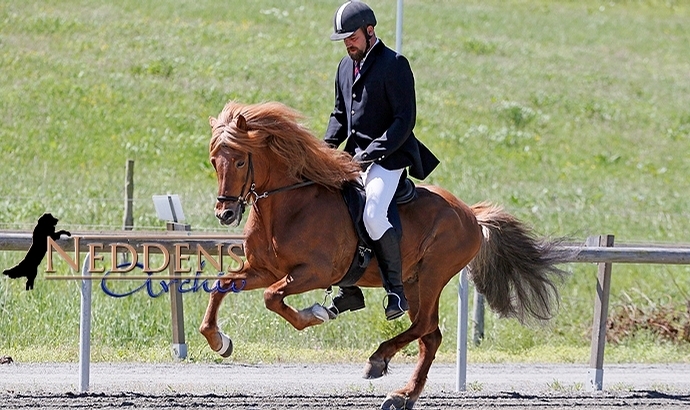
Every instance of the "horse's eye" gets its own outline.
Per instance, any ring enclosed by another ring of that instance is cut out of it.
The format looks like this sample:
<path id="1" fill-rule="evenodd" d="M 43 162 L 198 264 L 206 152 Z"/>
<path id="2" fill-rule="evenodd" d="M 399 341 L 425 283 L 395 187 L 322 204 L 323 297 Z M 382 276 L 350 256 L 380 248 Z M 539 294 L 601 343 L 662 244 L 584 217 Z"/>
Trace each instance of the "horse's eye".
<path id="1" fill-rule="evenodd" d="M 241 161 L 237 161 L 236 166 L 237 168 L 241 168 L 245 165 L 245 161 L 243 160 L 239 160 Z"/>

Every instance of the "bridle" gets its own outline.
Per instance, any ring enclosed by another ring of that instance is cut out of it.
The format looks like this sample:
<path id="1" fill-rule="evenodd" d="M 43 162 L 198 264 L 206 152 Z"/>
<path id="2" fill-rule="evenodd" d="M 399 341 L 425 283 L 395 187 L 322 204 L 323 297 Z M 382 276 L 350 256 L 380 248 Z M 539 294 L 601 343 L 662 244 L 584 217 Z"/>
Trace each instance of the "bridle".
<path id="1" fill-rule="evenodd" d="M 239 211 L 240 215 L 243 214 L 246 205 L 254 205 L 261 199 L 268 197 L 270 195 L 290 190 L 307 186 L 314 184 L 314 181 L 305 181 L 261 193 L 256 192 L 256 185 L 254 179 L 254 171 L 252 158 L 252 154 L 248 153 L 248 170 L 242 187 L 238 196 L 231 196 L 221 195 L 216 198 L 218 202 L 238 202 L 240 207 Z M 249 185 L 249 190 L 245 193 L 245 188 Z"/>

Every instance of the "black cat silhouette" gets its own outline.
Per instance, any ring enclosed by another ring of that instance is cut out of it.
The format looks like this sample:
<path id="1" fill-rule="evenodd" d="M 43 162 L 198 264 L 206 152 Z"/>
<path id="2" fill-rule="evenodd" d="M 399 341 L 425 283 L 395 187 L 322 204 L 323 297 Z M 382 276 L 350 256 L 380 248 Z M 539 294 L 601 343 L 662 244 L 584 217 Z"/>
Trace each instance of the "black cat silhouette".
<path id="1" fill-rule="evenodd" d="M 47 252 L 47 236 L 55 240 L 59 239 L 61 235 L 71 236 L 70 232 L 63 230 L 55 232 L 55 226 L 59 220 L 49 213 L 45 213 L 40 217 L 32 235 L 32 244 L 23 260 L 14 267 L 4 270 L 3 274 L 10 278 L 15 279 L 23 277 L 27 277 L 26 288 L 27 291 L 33 289 L 34 285 L 34 281 L 37 275 L 39 266 Z"/>

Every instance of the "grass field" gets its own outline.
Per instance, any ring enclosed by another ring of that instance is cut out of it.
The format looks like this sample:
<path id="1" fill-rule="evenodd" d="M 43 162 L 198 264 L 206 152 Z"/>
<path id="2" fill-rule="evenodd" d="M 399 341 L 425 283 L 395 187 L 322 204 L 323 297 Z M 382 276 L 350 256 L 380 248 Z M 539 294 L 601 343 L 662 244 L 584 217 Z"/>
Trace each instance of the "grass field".
<path id="1" fill-rule="evenodd" d="M 690 4 L 685 1 L 407 0 L 405 4 L 403 52 L 410 60 L 417 84 L 418 116 L 415 132 L 443 161 L 427 182 L 443 186 L 470 204 L 484 200 L 498 203 L 545 235 L 582 240 L 593 234 L 616 234 L 616 242 L 690 243 L 690 155 Z M 229 98 L 245 102 L 278 100 L 302 112 L 316 135 L 322 135 L 332 106 L 333 76 L 345 47 L 329 41 L 332 14 L 341 1 L 235 0 L 232 4 L 206 0 L 130 1 L 50 1 L 4 0 L 0 5 L 0 229 L 31 229 L 39 215 L 48 210 L 61 219 L 60 227 L 75 230 L 120 229 L 123 217 L 124 167 L 127 158 L 135 159 L 135 228 L 162 229 L 152 205 L 151 194 L 180 193 L 188 222 L 195 231 L 220 230 L 212 211 L 217 186 L 206 148 L 210 137 L 207 118 L 218 113 Z M 383 294 L 379 289 L 366 292 L 368 309 L 300 333 L 263 307 L 261 292 L 231 295 L 221 309 L 222 325 L 236 341 L 236 361 L 363 360 L 381 341 L 406 327 L 405 320 L 387 324 L 379 307 Z M 486 337 L 481 346 L 470 349 L 470 361 L 587 362 L 596 270 L 594 266 L 568 265 L 572 275 L 563 287 L 560 314 L 546 327 L 528 328 L 487 315 Z M 76 360 L 79 304 L 77 283 L 38 281 L 35 291 L 25 293 L 22 281 L 0 280 L 0 352 L 21 361 Z M 169 301 L 163 297 L 153 299 L 141 294 L 122 299 L 107 298 L 95 284 L 93 337 L 95 360 L 169 360 Z M 612 286 L 612 311 L 638 307 L 644 317 L 670 305 L 682 325 L 690 291 L 690 267 L 680 266 L 615 265 Z M 607 346 L 606 361 L 690 361 L 689 342 L 668 342 L 644 330 Z M 196 331 L 207 302 L 203 293 L 185 296 L 185 316 L 191 360 L 216 360 Z M 454 360 L 456 321 L 456 280 L 445 291 L 442 302 L 442 360 Z M 391 47 L 395 44 L 395 1 L 371 0 L 379 21 L 376 34 Z M 321 291 L 288 299 L 299 308 L 323 299 Z M 21 253 L 0 254 L 0 267 L 7 268 L 22 258 Z M 416 354 L 416 345 L 410 345 L 400 357 Z"/>

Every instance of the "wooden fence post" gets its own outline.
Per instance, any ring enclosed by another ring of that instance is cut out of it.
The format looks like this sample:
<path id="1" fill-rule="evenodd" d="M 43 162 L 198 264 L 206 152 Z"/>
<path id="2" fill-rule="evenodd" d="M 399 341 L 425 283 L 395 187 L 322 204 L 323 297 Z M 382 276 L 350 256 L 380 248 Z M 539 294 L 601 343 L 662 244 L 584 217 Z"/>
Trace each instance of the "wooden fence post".
<path id="1" fill-rule="evenodd" d="M 134 185 L 133 176 L 134 160 L 128 159 L 126 163 L 125 178 L 125 190 L 124 207 L 123 230 L 133 230 L 133 199 Z M 122 252 L 120 255 L 120 262 L 124 263 L 128 262 L 128 252 Z"/>
<path id="2" fill-rule="evenodd" d="M 172 281 L 169 289 L 171 305 L 172 339 L 172 350 L 173 358 L 182 360 L 186 358 L 188 349 L 185 341 L 183 303 L 182 295 L 179 291 L 180 280 Z M 191 231 L 191 225 L 175 222 L 169 222 L 165 225 L 168 231 Z M 170 276 L 180 276 L 180 272 L 175 272 L 175 267 L 177 256 L 172 249 L 169 267 Z"/>
<path id="3" fill-rule="evenodd" d="M 125 211 L 123 222 L 123 230 L 132 230 L 133 226 L 133 197 L 134 185 L 133 176 L 134 160 L 128 159 L 126 164 L 125 187 L 125 201 L 124 205 Z"/>
<path id="4" fill-rule="evenodd" d="M 611 279 L 612 263 L 598 263 L 598 269 L 596 295 L 594 306 L 594 313 L 592 329 L 590 368 L 589 371 L 589 380 L 591 389 L 597 391 L 601 391 L 603 387 L 603 370 L 604 352 L 606 337 L 606 332 Z M 602 235 L 588 238 L 587 243 L 587 247 L 613 247 L 614 243 L 614 235 Z"/>

